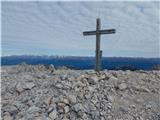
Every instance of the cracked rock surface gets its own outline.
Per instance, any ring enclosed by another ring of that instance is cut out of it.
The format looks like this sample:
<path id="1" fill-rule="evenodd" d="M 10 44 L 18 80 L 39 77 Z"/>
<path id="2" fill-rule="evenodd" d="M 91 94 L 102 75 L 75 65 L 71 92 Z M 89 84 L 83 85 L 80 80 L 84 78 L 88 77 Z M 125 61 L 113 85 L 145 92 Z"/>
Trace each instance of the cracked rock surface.
<path id="1" fill-rule="evenodd" d="M 1 111 L 2 119 L 5 120 L 160 120 L 160 71 L 141 71 L 143 70 L 135 71 L 114 71 L 104 70 L 99 73 L 92 70 L 73 70 L 65 68 L 55 69 L 53 65 L 48 67 L 41 65 L 32 65 L 20 64 L 22 65 L 10 66 L 2 66 L 1 71 L 1 103 L 2 107 Z"/>

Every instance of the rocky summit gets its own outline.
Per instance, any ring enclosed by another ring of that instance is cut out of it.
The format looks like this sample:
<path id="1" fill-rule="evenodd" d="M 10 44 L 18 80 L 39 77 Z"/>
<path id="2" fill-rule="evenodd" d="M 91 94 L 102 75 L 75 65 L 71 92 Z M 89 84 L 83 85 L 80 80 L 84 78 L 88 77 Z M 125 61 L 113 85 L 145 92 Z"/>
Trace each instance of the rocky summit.
<path id="1" fill-rule="evenodd" d="M 122 70 L 116 71 L 104 70 L 99 73 L 92 70 L 74 70 L 65 68 L 55 69 L 53 65 L 48 66 L 40 65 L 32 65 L 20 64 L 22 65 L 10 66 L 2 66 L 1 71 L 1 106 L 2 104 L 1 115 L 3 120 L 160 120 L 160 71 L 141 71 L 143 70 L 135 71 L 120 71 Z"/>

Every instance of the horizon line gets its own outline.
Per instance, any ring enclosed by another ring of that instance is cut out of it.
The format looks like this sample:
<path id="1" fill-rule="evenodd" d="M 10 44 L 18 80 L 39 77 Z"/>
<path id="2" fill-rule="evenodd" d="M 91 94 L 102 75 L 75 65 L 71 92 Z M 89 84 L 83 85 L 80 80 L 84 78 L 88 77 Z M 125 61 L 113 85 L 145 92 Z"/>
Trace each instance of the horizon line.
<path id="1" fill-rule="evenodd" d="M 0 57 L 3 58 L 1 57 L 6 57 L 19 56 L 17 57 L 24 56 L 35 56 L 44 57 L 42 56 L 51 57 L 96 57 L 92 55 L 85 56 L 79 55 L 35 55 L 27 54 L 23 54 L 21 55 L 1 55 Z M 145 57 L 141 56 L 143 57 L 129 56 L 102 56 L 103 59 L 104 57 L 107 58 L 105 57 L 112 58 L 149 58 L 147 59 L 152 58 L 156 58 L 160 59 L 160 57 Z"/>

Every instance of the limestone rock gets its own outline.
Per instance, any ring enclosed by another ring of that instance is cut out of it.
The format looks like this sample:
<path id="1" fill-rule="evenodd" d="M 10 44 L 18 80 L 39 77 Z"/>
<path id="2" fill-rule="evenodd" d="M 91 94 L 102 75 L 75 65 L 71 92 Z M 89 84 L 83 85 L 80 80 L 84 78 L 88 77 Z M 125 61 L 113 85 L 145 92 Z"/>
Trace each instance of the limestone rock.
<path id="1" fill-rule="evenodd" d="M 66 98 L 64 98 L 63 101 L 64 102 L 62 103 L 69 104 L 69 100 Z"/>
<path id="2" fill-rule="evenodd" d="M 23 91 L 24 91 L 23 85 L 21 83 L 17 83 L 16 88 L 17 91 L 21 93 Z"/>
<path id="3" fill-rule="evenodd" d="M 49 117 L 53 120 L 55 120 L 57 117 L 57 112 L 58 111 L 54 110 L 49 114 Z"/>
<path id="4" fill-rule="evenodd" d="M 18 112 L 18 110 L 16 106 L 5 106 L 3 110 L 13 115 L 16 115 Z"/>
<path id="5" fill-rule="evenodd" d="M 76 96 L 75 96 L 71 94 L 70 94 L 66 97 L 68 97 L 69 101 L 71 104 L 75 104 L 77 100 L 75 99 L 77 99 Z"/>
<path id="6" fill-rule="evenodd" d="M 151 91 L 147 88 L 143 86 L 137 86 L 139 85 L 133 87 L 132 85 L 132 87 L 133 89 L 140 92 L 149 92 Z"/>
<path id="7" fill-rule="evenodd" d="M 13 118 L 10 114 L 9 112 L 5 112 L 4 115 L 3 119 L 6 120 L 13 120 Z"/>
<path id="8" fill-rule="evenodd" d="M 39 108 L 35 106 L 31 106 L 27 111 L 28 114 L 35 114 L 39 112 L 40 112 L 40 108 Z"/>
<path id="9" fill-rule="evenodd" d="M 88 79 L 88 81 L 89 83 L 95 85 L 93 84 L 97 84 L 99 81 L 99 80 L 98 76 L 94 75 L 92 76 Z"/>
<path id="10" fill-rule="evenodd" d="M 64 113 L 65 111 L 64 112 L 65 103 L 59 102 L 57 105 L 57 111 L 60 113 Z"/>
<path id="11" fill-rule="evenodd" d="M 54 66 L 51 68 L 46 68 L 42 65 L 17 65 L 13 66 L 2 66 L 2 73 L 1 88 L 2 92 L 1 96 L 2 114 L 2 119 L 7 120 L 113 120 L 133 120 L 131 119 L 144 120 L 146 119 L 151 120 L 155 120 L 159 118 L 159 114 L 160 108 L 159 109 L 160 83 L 160 71 L 145 71 L 141 72 L 137 71 L 124 71 L 120 70 L 116 71 L 112 70 L 104 70 L 98 73 L 93 70 L 79 70 L 63 69 L 63 68 L 54 70 Z"/>
<path id="12" fill-rule="evenodd" d="M 82 111 L 84 111 L 84 106 L 83 108 L 82 104 L 78 103 L 76 104 L 71 108 L 76 112 L 77 112 L 81 110 Z"/>
<path id="13" fill-rule="evenodd" d="M 118 85 L 118 89 L 123 90 L 125 90 L 127 88 L 127 84 L 126 83 L 122 83 Z"/>
<path id="14" fill-rule="evenodd" d="M 56 71 L 55 70 L 55 68 L 53 64 L 50 64 L 48 69 L 52 72 Z"/>
<path id="15" fill-rule="evenodd" d="M 68 113 L 69 111 L 69 106 L 65 106 L 64 109 L 65 113 Z"/>
<path id="16" fill-rule="evenodd" d="M 31 89 L 35 86 L 34 82 L 26 82 L 25 85 L 25 89 Z"/>
<path id="17" fill-rule="evenodd" d="M 57 82 L 56 86 L 59 90 L 60 89 L 64 86 L 62 84 L 58 83 Z"/>
<path id="18" fill-rule="evenodd" d="M 108 101 L 113 102 L 114 101 L 114 97 L 111 95 L 107 95 L 107 97 Z"/>
<path id="19" fill-rule="evenodd" d="M 53 103 L 53 98 L 54 97 L 50 96 L 49 97 L 45 99 L 44 103 L 49 106 L 49 105 Z"/>

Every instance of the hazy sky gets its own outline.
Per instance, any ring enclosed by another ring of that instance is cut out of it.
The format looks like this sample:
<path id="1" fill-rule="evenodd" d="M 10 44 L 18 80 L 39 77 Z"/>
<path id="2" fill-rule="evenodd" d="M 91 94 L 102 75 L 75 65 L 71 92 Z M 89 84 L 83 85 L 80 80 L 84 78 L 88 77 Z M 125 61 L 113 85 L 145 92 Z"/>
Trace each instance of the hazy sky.
<path id="1" fill-rule="evenodd" d="M 156 2 L 81 2 L 72 2 L 74 1 L 66 2 L 35 2 L 2 2 L 2 7 L 1 11 L 2 17 L 2 55 L 20 55 L 24 54 L 39 55 L 56 55 L 95 56 L 95 36 L 90 36 L 84 37 L 82 33 L 83 31 L 94 30 L 96 29 L 96 18 L 101 17 L 102 29 L 116 28 L 116 34 L 106 35 L 101 36 L 101 48 L 103 51 L 103 56 L 107 56 L 138 57 L 160 57 L 160 33 L 159 29 L 160 25 L 160 9 L 158 1 Z"/>

